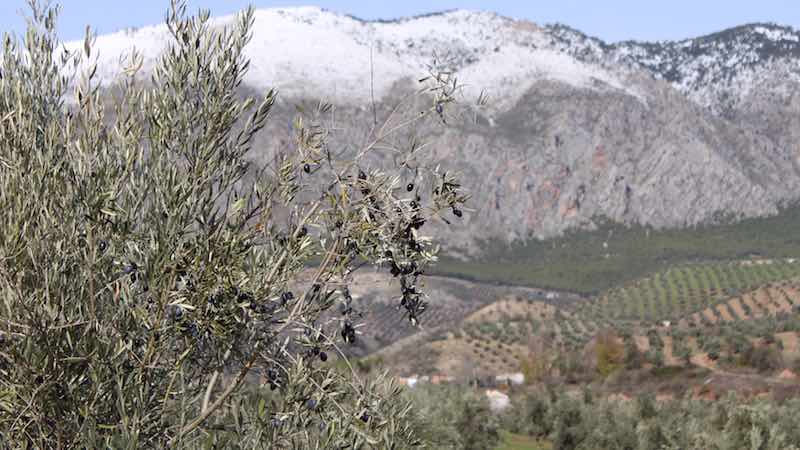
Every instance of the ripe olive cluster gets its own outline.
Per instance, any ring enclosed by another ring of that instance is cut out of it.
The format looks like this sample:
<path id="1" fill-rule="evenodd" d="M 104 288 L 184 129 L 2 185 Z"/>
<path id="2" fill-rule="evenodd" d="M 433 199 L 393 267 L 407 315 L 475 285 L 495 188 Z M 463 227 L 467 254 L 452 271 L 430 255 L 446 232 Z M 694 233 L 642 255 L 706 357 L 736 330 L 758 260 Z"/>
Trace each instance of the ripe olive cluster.
<path id="1" fill-rule="evenodd" d="M 438 197 L 437 201 L 439 200 L 447 206 L 451 208 L 453 214 L 457 217 L 463 217 L 463 212 L 456 206 L 460 203 L 464 203 L 465 197 L 458 192 L 461 185 L 451 178 L 447 176 L 447 172 L 443 172 L 441 175 L 441 184 L 434 188 L 433 194 Z"/>

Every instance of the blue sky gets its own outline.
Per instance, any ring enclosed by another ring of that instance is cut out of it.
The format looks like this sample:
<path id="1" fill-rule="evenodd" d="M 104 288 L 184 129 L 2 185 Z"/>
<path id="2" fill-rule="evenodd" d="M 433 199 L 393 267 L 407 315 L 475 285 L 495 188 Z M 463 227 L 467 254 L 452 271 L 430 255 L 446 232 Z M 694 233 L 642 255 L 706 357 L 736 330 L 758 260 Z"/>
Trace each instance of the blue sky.
<path id="1" fill-rule="evenodd" d="M 608 41 L 631 39 L 648 40 L 677 39 L 705 34 L 736 25 L 753 22 L 774 22 L 800 28 L 800 0 L 578 0 L 536 1 L 420 0 L 389 1 L 317 0 L 296 1 L 252 0 L 189 0 L 189 9 L 193 12 L 202 7 L 211 10 L 213 15 L 231 14 L 251 3 L 258 7 L 313 5 L 367 19 L 401 17 L 454 8 L 489 10 L 517 18 L 525 18 L 540 23 L 561 22 Z M 60 22 L 60 36 L 66 40 L 81 38 L 87 24 L 102 34 L 127 27 L 161 23 L 169 0 L 60 0 L 63 10 Z M 0 31 L 13 31 L 19 34 L 24 31 L 25 23 L 19 12 L 27 10 L 25 0 L 0 0 Z"/>

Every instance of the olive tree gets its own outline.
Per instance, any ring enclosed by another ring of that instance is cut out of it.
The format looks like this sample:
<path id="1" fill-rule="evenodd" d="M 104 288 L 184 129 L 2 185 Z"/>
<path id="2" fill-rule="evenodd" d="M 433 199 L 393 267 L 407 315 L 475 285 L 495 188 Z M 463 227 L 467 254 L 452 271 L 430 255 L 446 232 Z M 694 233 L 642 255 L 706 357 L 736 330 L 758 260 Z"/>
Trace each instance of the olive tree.
<path id="1" fill-rule="evenodd" d="M 466 195 L 451 172 L 442 171 L 417 138 L 400 147 L 409 130 L 442 125 L 448 114 L 457 114 L 456 81 L 432 66 L 420 89 L 398 103 L 370 133 L 364 145 L 348 153 L 329 144 L 332 131 L 321 119 L 334 108 L 325 104 L 294 119 L 295 146 L 289 151 L 273 151 L 267 163 L 247 160 L 264 129 L 277 95 L 274 91 L 243 99 L 240 89 L 250 62 L 242 55 L 253 25 L 254 10 L 245 10 L 230 27 L 211 26 L 207 10 L 190 17 L 183 2 L 173 0 L 165 21 L 173 40 L 146 79 L 142 74 L 142 57 L 134 51 L 121 61 L 120 77 L 112 85 L 99 83 L 89 30 L 83 48 L 70 52 L 60 45 L 55 32 L 58 9 L 30 0 L 31 16 L 23 42 L 5 34 L 0 69 L 0 389 L 0 441 L 19 448 L 219 448 L 402 448 L 419 445 L 413 411 L 398 388 L 384 377 L 366 378 L 351 369 L 342 349 L 357 338 L 358 314 L 348 288 L 358 267 L 373 265 L 395 279 L 398 306 L 414 325 L 428 305 L 419 281 L 425 268 L 436 260 L 436 246 L 419 232 L 428 222 L 461 217 Z M 391 164 L 373 165 L 368 154 L 389 153 Z"/>

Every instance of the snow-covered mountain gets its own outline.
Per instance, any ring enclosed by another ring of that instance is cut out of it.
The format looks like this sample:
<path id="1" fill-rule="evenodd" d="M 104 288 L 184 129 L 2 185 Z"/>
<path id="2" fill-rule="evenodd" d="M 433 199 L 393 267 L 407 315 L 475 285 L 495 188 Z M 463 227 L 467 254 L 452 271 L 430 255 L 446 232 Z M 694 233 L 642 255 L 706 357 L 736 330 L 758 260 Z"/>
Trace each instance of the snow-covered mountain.
<path id="1" fill-rule="evenodd" d="M 322 96 L 339 100 L 363 100 L 372 94 L 363 86 L 371 79 L 376 95 L 383 95 L 399 78 L 420 76 L 435 59 L 441 65 L 458 72 L 463 82 L 477 90 L 485 89 L 504 99 L 517 97 L 538 80 L 549 79 L 580 87 L 620 91 L 640 98 L 645 95 L 627 82 L 631 70 L 642 70 L 668 82 L 697 103 L 718 113 L 728 110 L 756 87 L 773 79 L 800 81 L 800 32 L 791 28 L 770 24 L 745 25 L 694 39 L 658 42 L 629 41 L 610 44 L 563 25 L 540 26 L 532 22 L 507 18 L 488 12 L 458 10 L 393 21 L 366 21 L 313 7 L 256 10 L 253 39 L 245 52 L 253 62 L 246 82 L 257 88 L 276 87 L 287 94 Z M 170 39 L 166 26 L 162 24 L 100 36 L 95 43 L 102 78 L 114 80 L 120 71 L 119 56 L 135 47 L 145 55 L 145 68 L 152 67 Z M 214 26 L 231 25 L 236 17 L 232 15 L 211 19 Z M 68 48 L 78 49 L 83 42 L 66 43 Z"/>
<path id="2" fill-rule="evenodd" d="M 620 64 L 645 70 L 657 78 L 665 80 L 697 103 L 717 113 L 724 114 L 739 106 L 743 99 L 765 84 L 773 84 L 778 80 L 784 83 L 797 83 L 800 79 L 800 32 L 789 27 L 772 24 L 748 24 L 701 37 L 679 41 L 647 42 L 628 41 L 614 44 L 607 44 L 568 27 L 560 26 L 549 27 L 560 43 L 560 48 L 582 61 L 603 64 Z"/>
<path id="3" fill-rule="evenodd" d="M 455 11 L 389 22 L 369 22 L 314 7 L 256 10 L 253 37 L 245 52 L 252 62 L 246 82 L 256 88 L 277 87 L 283 94 L 332 97 L 338 100 L 364 101 L 372 94 L 364 85 L 373 82 L 375 95 L 382 96 L 399 79 L 420 77 L 435 60 L 443 68 L 457 71 L 461 80 L 476 90 L 485 89 L 500 98 L 516 98 L 538 79 L 554 79 L 574 86 L 622 91 L 632 95 L 641 95 L 625 85 L 625 76 L 619 71 L 584 62 L 565 53 L 553 42 L 553 31 L 525 21 L 517 21 L 486 12 Z M 121 31 L 98 37 L 92 50 L 99 55 L 99 75 L 106 80 L 114 80 L 120 72 L 119 56 L 135 47 L 145 56 L 144 69 L 152 68 L 170 38 L 165 24 Z M 212 26 L 232 25 L 235 15 L 211 19 Z M 75 41 L 65 44 L 69 49 L 79 49 L 84 43 Z"/>
<path id="4" fill-rule="evenodd" d="M 492 99 L 491 107 L 474 127 L 446 129 L 438 136 L 437 147 L 469 179 L 477 213 L 468 216 L 459 241 L 496 237 L 508 239 L 555 235 L 571 227 L 590 227 L 597 216 L 661 227 L 679 227 L 708 222 L 721 215 L 747 217 L 774 214 L 781 206 L 800 199 L 800 31 L 769 24 L 746 25 L 695 39 L 652 43 L 632 42 L 606 43 L 563 25 L 541 25 L 485 12 L 455 11 L 393 21 L 370 22 L 312 7 L 257 10 L 252 39 L 245 52 L 252 62 L 245 82 L 252 89 L 278 88 L 282 101 L 275 115 L 291 115 L 291 102 L 325 98 L 337 104 L 337 124 L 353 132 L 342 138 L 355 140 L 365 123 L 365 108 L 373 94 L 382 107 L 413 84 L 432 62 L 455 72 L 469 95 L 485 89 Z M 94 47 L 100 77 L 108 84 L 120 73 L 119 56 L 135 46 L 143 53 L 145 77 L 169 42 L 167 28 L 161 25 L 99 36 Z M 268 151 L 281 141 L 290 142 L 286 129 L 287 117 L 277 117 L 262 146 Z M 211 19 L 214 27 L 233 23 L 234 16 Z M 79 48 L 83 43 L 71 42 L 68 48 Z"/>

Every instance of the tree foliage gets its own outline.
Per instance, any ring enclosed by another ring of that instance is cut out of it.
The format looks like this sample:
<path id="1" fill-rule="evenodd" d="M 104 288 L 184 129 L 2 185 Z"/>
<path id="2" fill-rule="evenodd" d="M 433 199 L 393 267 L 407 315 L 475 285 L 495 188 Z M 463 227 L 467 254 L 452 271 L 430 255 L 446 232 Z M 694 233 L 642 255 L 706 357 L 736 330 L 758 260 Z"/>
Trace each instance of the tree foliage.
<path id="1" fill-rule="evenodd" d="M 333 107 L 322 103 L 315 111 L 301 112 L 294 121 L 295 145 L 291 152 L 276 151 L 268 164 L 254 165 L 248 158 L 278 96 L 273 90 L 255 98 L 237 95 L 250 62 L 242 54 L 250 38 L 254 12 L 249 8 L 229 27 L 211 26 L 207 10 L 189 17 L 184 2 L 173 0 L 166 21 L 172 40 L 146 81 L 141 75 L 142 58 L 135 51 L 127 57 L 116 84 L 100 86 L 89 31 L 82 49 L 71 52 L 60 46 L 55 31 L 58 9 L 31 1 L 32 17 L 23 43 L 5 35 L 0 66 L 0 352 L 0 441 L 24 448 L 112 448 L 225 446 L 235 448 L 402 448 L 420 443 L 412 426 L 412 411 L 397 387 L 383 379 L 363 378 L 324 362 L 358 337 L 358 324 L 348 287 L 357 268 L 369 263 L 391 274 L 399 287 L 398 307 L 416 324 L 427 303 L 419 281 L 424 269 L 435 260 L 435 246 L 419 232 L 426 223 L 450 212 L 459 217 L 466 197 L 455 177 L 430 161 L 419 140 L 406 149 L 396 147 L 398 133 L 425 123 L 441 123 L 459 87 L 449 75 L 432 71 L 418 92 L 403 101 L 355 152 L 345 153 L 327 144 L 332 131 L 323 120 Z M 369 167 L 365 156 L 376 151 L 392 154 L 392 167 Z M 251 382 L 257 375 L 267 381 L 259 387 Z M 341 314 L 328 313 L 337 304 Z"/>

